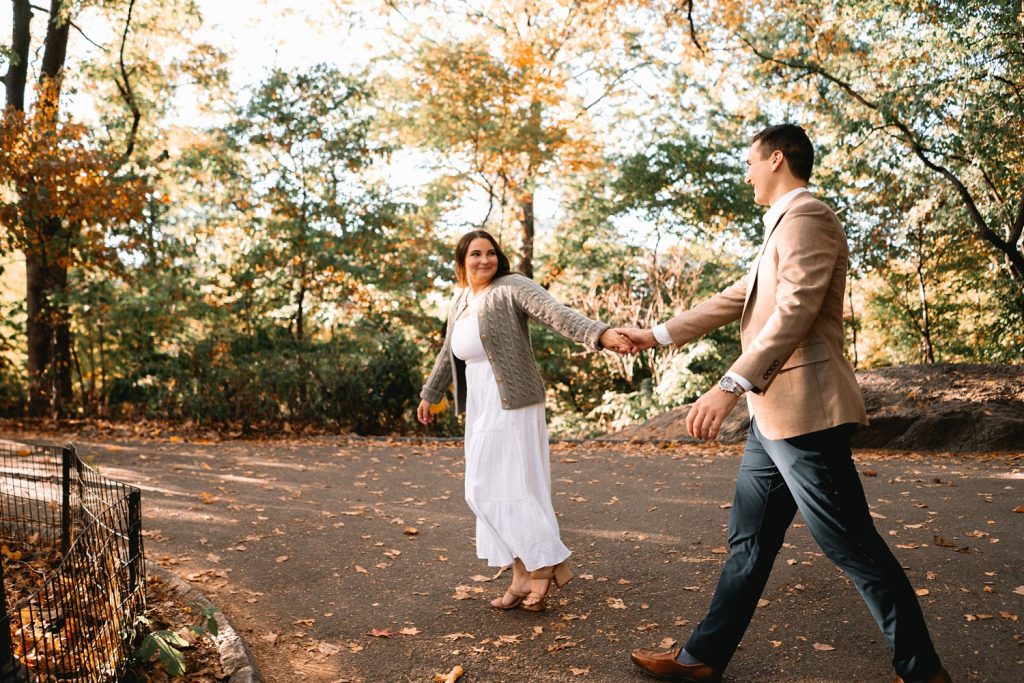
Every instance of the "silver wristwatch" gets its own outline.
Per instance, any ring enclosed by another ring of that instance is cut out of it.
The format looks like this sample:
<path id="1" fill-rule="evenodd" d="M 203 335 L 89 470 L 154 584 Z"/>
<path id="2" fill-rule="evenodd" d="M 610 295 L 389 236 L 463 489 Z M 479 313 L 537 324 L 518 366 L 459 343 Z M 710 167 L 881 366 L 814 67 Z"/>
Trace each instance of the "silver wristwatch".
<path id="1" fill-rule="evenodd" d="M 719 381 L 718 386 L 721 390 L 735 395 L 735 396 L 740 397 L 745 393 L 745 389 L 733 378 L 729 376 L 723 376 Z"/>

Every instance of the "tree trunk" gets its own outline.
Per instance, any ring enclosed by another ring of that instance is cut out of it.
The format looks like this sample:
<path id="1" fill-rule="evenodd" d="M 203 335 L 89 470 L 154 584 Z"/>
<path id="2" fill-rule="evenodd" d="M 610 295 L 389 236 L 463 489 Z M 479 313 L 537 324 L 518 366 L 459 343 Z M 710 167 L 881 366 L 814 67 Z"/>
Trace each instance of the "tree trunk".
<path id="1" fill-rule="evenodd" d="M 12 55 L 7 72 L 3 79 L 6 90 L 6 107 L 12 107 L 19 111 L 24 111 L 30 41 L 30 25 L 32 14 L 32 9 L 29 0 L 13 0 L 12 42 L 11 47 Z"/>
<path id="2" fill-rule="evenodd" d="M 534 194 L 531 190 L 520 202 L 521 214 L 522 233 L 521 258 L 518 269 L 520 273 L 532 279 L 533 274 L 534 241 L 535 229 L 534 206 Z"/>
<path id="3" fill-rule="evenodd" d="M 40 243 L 26 250 L 26 290 L 29 396 L 29 415 L 37 417 L 48 415 L 55 417 L 63 416 L 72 397 L 71 380 L 70 325 L 66 303 L 61 300 L 66 292 L 68 280 L 68 243 L 59 219 L 51 218 L 46 220 L 40 235 Z"/>
<path id="4" fill-rule="evenodd" d="M 304 283 L 300 283 L 298 292 L 296 295 L 296 300 L 297 308 L 295 320 L 296 322 L 295 331 L 295 339 L 300 342 L 303 340 L 304 332 L 303 322 L 304 316 L 304 301 L 306 290 Z"/>

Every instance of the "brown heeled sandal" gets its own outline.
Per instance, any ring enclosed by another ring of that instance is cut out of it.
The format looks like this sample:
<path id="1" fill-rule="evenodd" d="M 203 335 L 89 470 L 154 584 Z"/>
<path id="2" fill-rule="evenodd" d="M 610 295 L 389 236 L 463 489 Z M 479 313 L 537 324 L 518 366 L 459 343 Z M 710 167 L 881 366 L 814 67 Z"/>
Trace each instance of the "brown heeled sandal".
<path id="1" fill-rule="evenodd" d="M 527 593 L 518 593 L 508 588 L 503 595 L 490 601 L 489 603 L 492 608 L 504 610 L 510 610 L 520 606 L 520 604 L 531 594 Z M 510 595 L 513 597 L 513 601 L 509 604 L 505 605 L 505 598 Z"/>
<path id="2" fill-rule="evenodd" d="M 573 573 L 564 562 L 552 567 L 545 567 L 530 573 L 531 583 L 531 591 L 525 599 L 532 599 L 536 601 L 528 604 L 523 601 L 521 608 L 529 611 L 540 612 L 546 609 L 547 598 L 550 596 L 553 584 L 560 588 L 570 581 L 573 577 Z M 543 594 L 538 593 L 532 589 L 532 581 L 548 580 L 547 587 Z"/>

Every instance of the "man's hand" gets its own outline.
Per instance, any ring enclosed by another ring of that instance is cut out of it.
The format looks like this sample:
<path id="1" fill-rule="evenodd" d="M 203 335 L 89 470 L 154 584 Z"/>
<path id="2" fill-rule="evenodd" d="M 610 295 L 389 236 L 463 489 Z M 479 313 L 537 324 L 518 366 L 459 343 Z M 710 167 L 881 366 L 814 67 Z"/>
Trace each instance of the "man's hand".
<path id="1" fill-rule="evenodd" d="M 599 341 L 602 347 L 616 352 L 622 354 L 636 353 L 637 349 L 631 340 L 627 337 L 619 333 L 619 331 L 610 328 L 601 334 Z"/>
<path id="2" fill-rule="evenodd" d="M 432 423 L 434 420 L 434 416 L 431 412 L 430 408 L 431 406 L 430 402 L 424 399 L 420 403 L 417 408 L 417 418 L 419 422 L 425 425 Z"/>
<path id="3" fill-rule="evenodd" d="M 636 351 L 643 351 L 659 345 L 651 329 L 633 328 L 617 328 L 616 331 L 623 336 L 629 339 L 635 347 Z"/>
<path id="4" fill-rule="evenodd" d="M 702 440 L 713 440 L 717 438 L 723 422 L 737 404 L 739 397 L 733 394 L 714 387 L 695 402 L 686 418 L 687 431 L 692 437 Z"/>

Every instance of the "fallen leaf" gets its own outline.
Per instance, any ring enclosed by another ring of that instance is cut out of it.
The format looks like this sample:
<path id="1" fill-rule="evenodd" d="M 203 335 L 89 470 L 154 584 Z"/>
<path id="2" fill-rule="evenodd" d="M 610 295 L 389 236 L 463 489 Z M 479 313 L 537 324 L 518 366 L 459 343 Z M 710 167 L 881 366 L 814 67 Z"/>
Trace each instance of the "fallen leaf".
<path id="1" fill-rule="evenodd" d="M 770 600 L 762 598 L 760 599 L 759 599 L 757 604 L 757 608 L 762 608 L 767 606 L 770 604 Z"/>
<path id="2" fill-rule="evenodd" d="M 631 581 L 623 578 L 621 578 L 616 582 L 620 585 L 628 585 L 632 583 Z"/>
<path id="3" fill-rule="evenodd" d="M 732 503 L 724 503 L 726 504 L 722 504 L 718 505 L 719 509 L 731 509 L 732 507 Z"/>
<path id="4" fill-rule="evenodd" d="M 275 560 L 276 563 L 283 563 L 288 561 L 289 560 L 289 556 L 284 555 L 282 556 L 278 556 Z"/>
<path id="5" fill-rule="evenodd" d="M 1013 589 L 1012 593 L 1019 595 L 1024 595 L 1024 585 L 1017 587 Z"/>
<path id="6" fill-rule="evenodd" d="M 867 477 L 875 477 L 879 474 L 876 470 L 866 469 L 861 471 L 862 475 L 866 476 Z"/>
<path id="7" fill-rule="evenodd" d="M 776 648 L 780 647 L 783 643 L 782 641 L 776 640 L 772 640 L 771 642 L 770 640 L 770 645 L 774 648 Z"/>
<path id="8" fill-rule="evenodd" d="M 485 576 L 481 575 L 475 575 L 470 577 L 472 581 L 477 582 L 489 582 L 493 580 L 492 577 Z"/>
<path id="9" fill-rule="evenodd" d="M 357 564 L 353 566 L 356 573 L 367 574 L 368 574 L 368 570 L 361 566 Z"/>
<path id="10" fill-rule="evenodd" d="M 814 643 L 812 646 L 815 650 L 822 651 L 832 651 L 835 649 L 832 645 L 818 643 Z"/>
<path id="11" fill-rule="evenodd" d="M 999 611 L 999 615 L 1005 619 L 1015 622 L 1019 619 L 1018 615 L 1016 614 L 1004 611 Z"/>
<path id="12" fill-rule="evenodd" d="M 926 596 L 930 593 L 929 589 L 925 588 L 921 588 L 916 590 L 916 595 L 920 597 Z"/>
<path id="13" fill-rule="evenodd" d="M 419 634 L 420 630 L 415 627 L 406 627 L 399 630 L 399 634 L 406 635 L 414 636 Z"/>
<path id="14" fill-rule="evenodd" d="M 441 637 L 443 641 L 444 640 L 448 642 L 453 642 L 463 638 L 471 639 L 475 639 L 475 636 L 473 634 L 461 632 L 457 632 L 455 633 L 447 634 Z"/>
<path id="15" fill-rule="evenodd" d="M 878 519 L 887 519 L 887 517 L 879 513 L 874 511 L 870 511 L 869 515 L 873 518 Z"/>
<path id="16" fill-rule="evenodd" d="M 1022 505 L 1014 508 L 1013 512 L 1018 513 L 1024 513 L 1024 505 Z"/>
<path id="17" fill-rule="evenodd" d="M 568 639 L 567 641 L 560 642 L 547 647 L 547 652 L 554 652 L 574 647 L 578 644 L 577 643 Z"/>
<path id="18" fill-rule="evenodd" d="M 933 540 L 935 545 L 942 547 L 947 547 L 951 548 L 956 547 L 954 544 L 940 536 L 936 535 L 933 535 Z"/>
<path id="19" fill-rule="evenodd" d="M 311 627 L 315 624 L 315 619 L 301 619 L 293 622 L 293 625 L 298 625 L 307 627 Z"/>
<path id="20" fill-rule="evenodd" d="M 390 629 L 384 628 L 386 629 L 372 629 L 368 634 L 373 637 L 378 637 L 389 638 L 393 635 Z"/>
<path id="21" fill-rule="evenodd" d="M 279 637 L 279 633 L 272 633 L 265 635 L 261 636 L 261 640 L 270 644 L 270 645 L 274 645 Z"/>
<path id="22" fill-rule="evenodd" d="M 588 675 L 590 670 L 589 667 L 583 668 L 570 667 L 571 673 L 575 676 Z"/>
<path id="23" fill-rule="evenodd" d="M 484 592 L 484 588 L 470 586 L 461 585 L 456 586 L 455 593 L 452 597 L 456 600 L 462 600 L 475 599 Z"/>
<path id="24" fill-rule="evenodd" d="M 330 656 L 338 653 L 341 649 L 341 648 L 332 644 L 322 641 L 318 643 L 317 649 L 321 653 Z"/>
<path id="25" fill-rule="evenodd" d="M 662 649 L 666 649 L 666 650 L 674 648 L 677 644 L 677 641 L 671 637 L 664 637 L 658 646 Z"/>
<path id="26" fill-rule="evenodd" d="M 435 673 L 434 678 L 434 683 L 455 683 L 464 673 L 463 666 L 457 665 L 447 674 Z"/>
<path id="27" fill-rule="evenodd" d="M 620 598 L 608 597 L 605 602 L 613 609 L 627 609 L 627 607 Z"/>
<path id="28" fill-rule="evenodd" d="M 727 548 L 725 547 L 718 547 L 711 549 L 710 553 L 717 554 L 725 554 L 729 552 Z"/>
<path id="29" fill-rule="evenodd" d="M 213 495 L 207 492 L 200 492 L 197 496 L 201 502 L 208 505 L 213 504 L 217 502 L 217 498 Z"/>
<path id="30" fill-rule="evenodd" d="M 406 526 L 403 531 L 404 534 L 412 536 L 417 535 L 419 532 L 417 528 L 412 526 Z"/>

